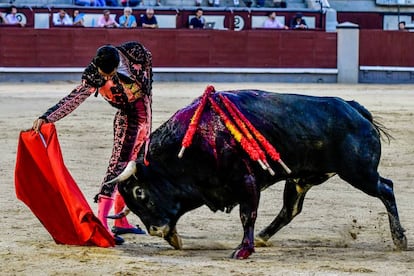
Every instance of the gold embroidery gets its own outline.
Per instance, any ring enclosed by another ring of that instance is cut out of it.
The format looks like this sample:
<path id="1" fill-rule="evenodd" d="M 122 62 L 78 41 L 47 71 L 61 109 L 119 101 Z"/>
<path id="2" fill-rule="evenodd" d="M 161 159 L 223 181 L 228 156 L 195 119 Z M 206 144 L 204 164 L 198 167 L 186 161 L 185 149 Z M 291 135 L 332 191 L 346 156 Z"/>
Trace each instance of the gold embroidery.
<path id="1" fill-rule="evenodd" d="M 122 85 L 127 96 L 129 102 L 133 102 L 139 98 L 143 97 L 142 96 L 142 92 L 141 88 L 136 82 L 129 84 L 122 83 Z"/>

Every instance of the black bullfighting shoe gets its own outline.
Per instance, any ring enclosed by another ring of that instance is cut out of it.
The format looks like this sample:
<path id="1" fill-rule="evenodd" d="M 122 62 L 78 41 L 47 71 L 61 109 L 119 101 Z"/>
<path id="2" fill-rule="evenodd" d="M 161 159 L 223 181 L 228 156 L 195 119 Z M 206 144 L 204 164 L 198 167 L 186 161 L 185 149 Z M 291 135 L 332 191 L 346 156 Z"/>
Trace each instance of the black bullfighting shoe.
<path id="1" fill-rule="evenodd" d="M 116 245 L 121 245 L 125 242 L 123 238 L 119 236 L 118 237 L 115 233 L 114 238 L 114 240 Z"/>
<path id="2" fill-rule="evenodd" d="M 137 227 L 127 228 L 113 226 L 111 230 L 114 234 L 114 235 L 131 234 L 146 234 L 146 232 L 137 225 L 135 226 Z"/>

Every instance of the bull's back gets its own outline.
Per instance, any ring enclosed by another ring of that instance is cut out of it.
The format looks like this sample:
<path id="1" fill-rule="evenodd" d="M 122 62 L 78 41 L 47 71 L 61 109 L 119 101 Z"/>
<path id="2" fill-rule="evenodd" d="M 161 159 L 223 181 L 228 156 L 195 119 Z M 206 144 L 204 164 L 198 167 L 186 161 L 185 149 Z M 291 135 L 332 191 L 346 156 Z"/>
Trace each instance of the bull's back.
<path id="1" fill-rule="evenodd" d="M 338 157 L 339 147 L 349 135 L 360 135 L 362 129 L 368 137 L 373 131 L 371 123 L 366 119 L 354 108 L 342 99 L 330 97 L 317 97 L 289 94 L 281 94 L 255 90 L 217 92 L 211 96 L 220 103 L 218 95 L 221 94 L 230 99 L 259 132 L 266 137 L 269 141 L 280 153 L 282 158 L 294 172 L 307 173 L 334 172 Z M 210 201 L 209 207 L 222 209 L 232 197 L 236 203 L 238 194 L 234 192 L 240 184 L 248 170 L 243 160 L 249 160 L 248 155 L 241 148 L 225 125 L 222 118 L 215 113 L 207 103 L 191 145 L 187 148 L 182 159 L 178 159 L 177 155 L 191 119 L 198 106 L 200 99 L 178 111 L 165 123 L 152 134 L 151 141 L 149 159 L 159 167 L 160 173 L 166 173 L 178 182 L 196 186 L 201 190 L 206 202 Z M 277 173 L 275 177 L 270 177 L 267 171 L 263 171 L 258 164 L 254 164 L 253 169 L 261 187 L 265 187 L 283 178 L 284 172 L 276 162 L 270 162 Z"/>
<path id="2" fill-rule="evenodd" d="M 319 97 L 302 95 L 270 93 L 261 91 L 243 91 L 237 94 L 229 95 L 235 102 L 239 101 L 239 107 L 250 121 L 263 133 L 280 152 L 282 157 L 291 165 L 306 170 L 314 170 L 323 169 L 335 171 L 338 161 L 345 157 L 347 151 L 352 151 L 358 154 L 362 147 L 376 155 L 380 153 L 380 136 L 372 121 L 372 117 L 369 111 L 356 102 L 349 103 L 340 98 L 334 97 Z"/>
<path id="3" fill-rule="evenodd" d="M 276 142 L 281 139 L 288 139 L 292 142 L 297 142 L 311 138 L 323 138 L 336 139 L 341 137 L 344 133 L 360 132 L 362 127 L 370 131 L 373 127 L 370 121 L 372 118 L 371 114 L 364 108 L 362 113 L 355 105 L 362 107 L 356 102 L 352 105 L 340 98 L 334 97 L 319 97 L 302 95 L 273 93 L 262 91 L 241 91 L 237 93 L 228 93 L 224 92 L 238 107 L 249 120 L 268 137 Z"/>

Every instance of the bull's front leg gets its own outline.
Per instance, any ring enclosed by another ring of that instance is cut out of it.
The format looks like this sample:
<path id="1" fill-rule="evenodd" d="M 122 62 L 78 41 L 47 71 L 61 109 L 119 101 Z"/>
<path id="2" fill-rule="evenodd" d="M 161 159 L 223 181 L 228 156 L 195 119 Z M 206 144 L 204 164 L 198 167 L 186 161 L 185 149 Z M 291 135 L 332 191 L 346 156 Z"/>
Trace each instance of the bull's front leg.
<path id="1" fill-rule="evenodd" d="M 233 253 L 232 257 L 236 259 L 245 259 L 249 257 L 254 251 L 254 227 L 257 216 L 257 212 L 260 194 L 257 189 L 255 177 L 250 174 L 245 176 L 243 185 L 244 189 L 243 193 L 244 195 L 240 203 L 240 216 L 242 224 L 244 230 L 244 234 L 242 242 Z"/>

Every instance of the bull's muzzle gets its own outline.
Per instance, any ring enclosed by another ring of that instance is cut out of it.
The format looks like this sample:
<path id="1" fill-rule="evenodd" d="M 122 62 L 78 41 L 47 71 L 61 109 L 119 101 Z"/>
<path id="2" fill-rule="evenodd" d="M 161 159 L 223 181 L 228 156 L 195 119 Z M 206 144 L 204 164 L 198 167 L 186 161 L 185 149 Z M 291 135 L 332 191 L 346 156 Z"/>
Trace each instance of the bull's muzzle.
<path id="1" fill-rule="evenodd" d="M 162 226 L 150 226 L 149 229 L 149 234 L 152 236 L 156 236 L 164 238 L 168 243 L 176 249 L 182 249 L 182 242 L 181 238 L 177 232 L 175 226 L 171 231 L 169 225 L 166 225 Z"/>

